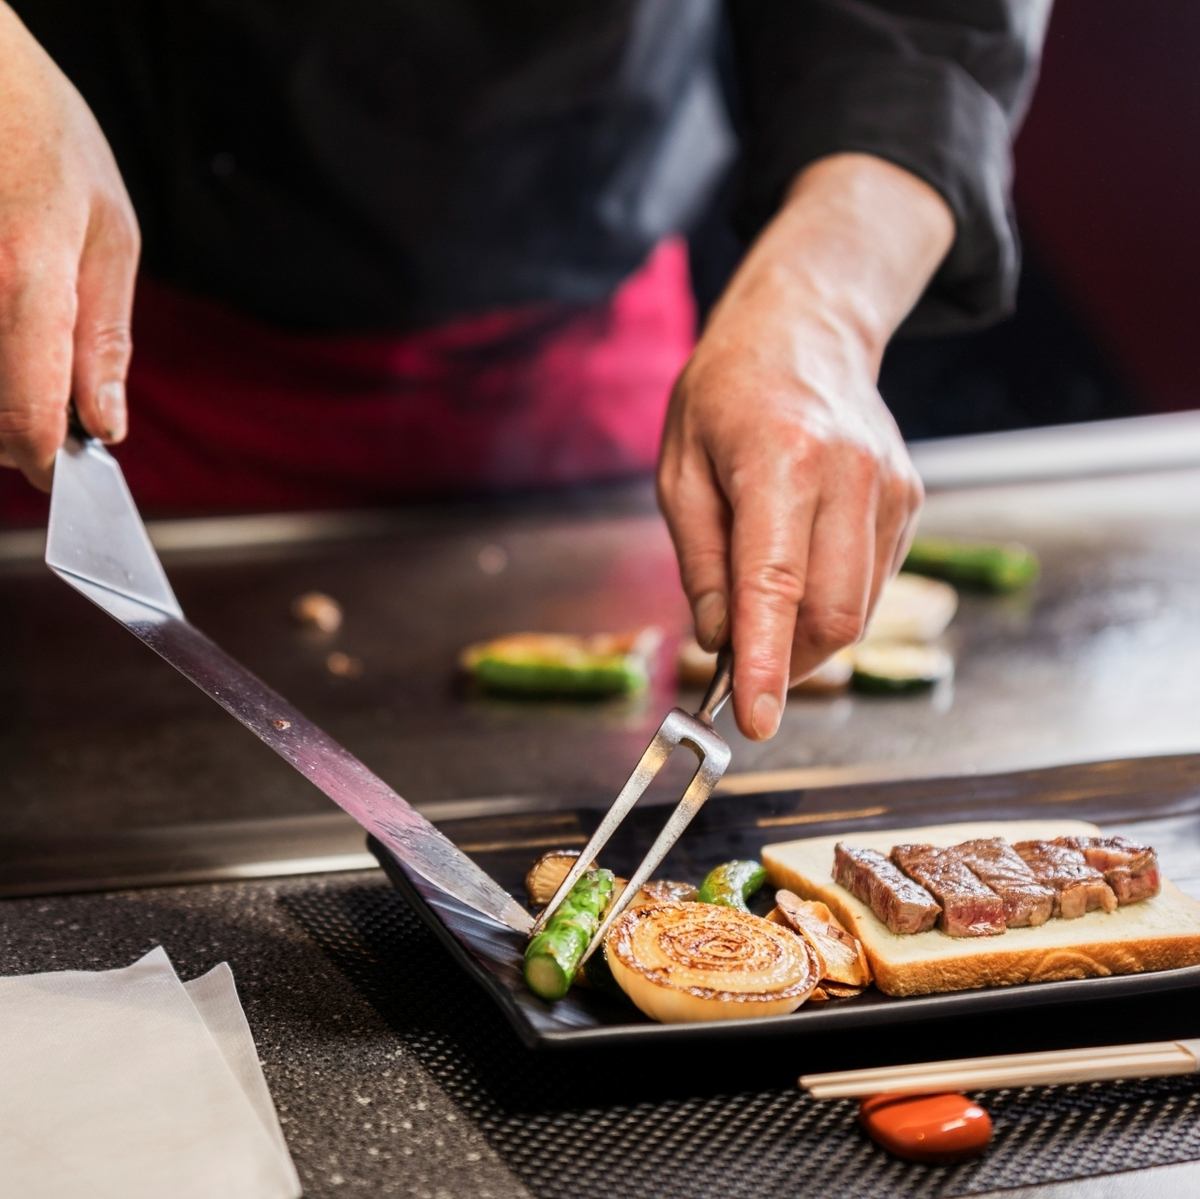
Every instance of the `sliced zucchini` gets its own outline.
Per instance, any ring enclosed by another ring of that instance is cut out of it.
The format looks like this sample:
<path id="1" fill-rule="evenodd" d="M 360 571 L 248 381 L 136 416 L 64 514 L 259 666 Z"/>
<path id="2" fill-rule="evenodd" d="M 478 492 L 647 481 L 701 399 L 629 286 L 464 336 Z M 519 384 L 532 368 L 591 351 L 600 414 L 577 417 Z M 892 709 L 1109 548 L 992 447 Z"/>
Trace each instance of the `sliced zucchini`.
<path id="1" fill-rule="evenodd" d="M 958 604 L 958 592 L 949 583 L 909 573 L 901 573 L 884 585 L 864 639 L 871 641 L 931 643 L 943 634 L 955 615 Z"/>
<path id="2" fill-rule="evenodd" d="M 953 674 L 953 660 L 947 652 L 939 647 L 896 643 L 864 643 L 855 649 L 853 684 L 857 690 L 874 693 L 900 693 L 929 688 Z"/>
<path id="3" fill-rule="evenodd" d="M 579 696 L 602 696 L 634 692 L 644 688 L 648 680 L 648 640 L 638 635 L 623 636 L 601 635 L 587 637 L 533 633 L 519 634 L 468 647 L 460 657 L 461 666 L 485 689 L 501 693 Z"/>
<path id="4" fill-rule="evenodd" d="M 904 570 L 943 579 L 965 586 L 998 592 L 1014 591 L 1029 585 L 1037 578 L 1040 568 L 1037 556 L 1027 547 L 1018 543 L 994 543 L 967 541 L 936 537 L 919 537 L 914 541 L 904 564 Z"/>

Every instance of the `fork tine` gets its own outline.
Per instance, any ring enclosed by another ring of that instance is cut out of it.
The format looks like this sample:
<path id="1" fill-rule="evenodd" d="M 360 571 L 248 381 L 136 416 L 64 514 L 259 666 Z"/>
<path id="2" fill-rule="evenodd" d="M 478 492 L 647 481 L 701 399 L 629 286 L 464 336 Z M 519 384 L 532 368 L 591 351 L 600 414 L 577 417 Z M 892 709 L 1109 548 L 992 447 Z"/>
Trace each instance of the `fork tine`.
<path id="1" fill-rule="evenodd" d="M 731 645 L 726 644 L 718 653 L 714 677 L 694 717 L 677 708 L 669 712 L 611 807 L 549 903 L 534 923 L 531 935 L 541 931 L 662 768 L 675 749 L 684 744 L 697 756 L 697 767 L 683 795 L 639 866 L 613 901 L 581 959 L 580 966 L 590 958 L 614 922 L 627 907 L 703 805 L 728 767 L 731 755 L 729 745 L 713 730 L 713 721 L 730 696 L 732 689 L 733 661 Z"/>
<path id="2" fill-rule="evenodd" d="M 658 866 L 709 797 L 728 765 L 730 753 L 722 741 L 719 745 L 709 745 L 700 753 L 697 768 L 682 797 L 645 856 L 619 895 L 610 903 L 608 911 L 589 944 L 580 962 L 581 967 L 602 943 L 610 927 L 635 898 L 643 884 Z"/>
<path id="3" fill-rule="evenodd" d="M 597 857 L 624 818 L 641 797 L 672 752 L 676 743 L 670 741 L 664 733 L 665 721 L 650 742 L 621 791 L 550 901 L 533 924 L 531 936 L 541 931 L 571 890 Z"/>

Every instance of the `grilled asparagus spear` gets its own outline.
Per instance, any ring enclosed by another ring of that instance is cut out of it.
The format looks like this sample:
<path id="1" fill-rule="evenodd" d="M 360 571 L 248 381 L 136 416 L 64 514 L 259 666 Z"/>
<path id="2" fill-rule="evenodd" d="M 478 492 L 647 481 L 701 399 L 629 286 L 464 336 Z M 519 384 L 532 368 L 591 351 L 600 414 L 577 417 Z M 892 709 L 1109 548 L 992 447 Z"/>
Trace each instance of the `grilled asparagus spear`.
<path id="1" fill-rule="evenodd" d="M 533 937 L 526 948 L 524 960 L 524 978 L 531 990 L 543 999 L 557 1000 L 566 994 L 613 891 L 614 877 L 610 870 L 596 868 L 586 872 L 574 886 L 542 931 Z"/>

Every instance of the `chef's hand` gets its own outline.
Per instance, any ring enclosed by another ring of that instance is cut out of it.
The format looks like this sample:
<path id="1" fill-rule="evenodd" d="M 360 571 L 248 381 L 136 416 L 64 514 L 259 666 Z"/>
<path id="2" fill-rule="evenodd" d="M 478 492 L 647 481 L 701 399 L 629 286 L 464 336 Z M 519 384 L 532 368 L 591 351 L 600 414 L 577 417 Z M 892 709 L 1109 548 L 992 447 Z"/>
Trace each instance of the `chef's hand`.
<path id="1" fill-rule="evenodd" d="M 54 454 L 65 436 L 67 404 L 73 394 L 81 420 L 90 433 L 109 442 L 121 441 L 127 426 L 124 387 L 131 349 L 130 319 L 139 245 L 138 224 L 109 146 L 84 100 L 6 5 L 0 0 L 0 465 L 19 467 L 36 486 L 48 488 Z"/>
<path id="2" fill-rule="evenodd" d="M 861 635 L 884 582 L 899 568 L 911 540 L 924 493 L 899 433 L 876 387 L 884 346 L 938 267 L 954 237 L 951 212 L 936 191 L 902 169 L 870 156 L 844 154 L 817 161 L 800 175 L 779 213 L 755 242 L 714 311 L 671 397 L 658 472 L 659 499 L 671 532 L 700 642 L 713 649 L 731 637 L 735 653 L 734 711 L 741 732 L 758 740 L 772 736 L 778 727 L 787 688 Z"/>

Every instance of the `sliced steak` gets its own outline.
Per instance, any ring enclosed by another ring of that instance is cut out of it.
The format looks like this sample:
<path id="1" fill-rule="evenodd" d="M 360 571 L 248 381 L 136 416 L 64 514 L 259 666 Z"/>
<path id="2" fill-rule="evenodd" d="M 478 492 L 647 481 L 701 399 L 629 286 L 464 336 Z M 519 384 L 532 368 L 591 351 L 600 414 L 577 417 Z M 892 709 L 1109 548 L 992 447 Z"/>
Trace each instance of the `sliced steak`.
<path id="1" fill-rule="evenodd" d="M 1001 898 L 1003 905 L 1005 923 L 1008 928 L 1042 925 L 1054 914 L 1055 894 L 1053 889 L 1038 881 L 1026 863 L 1006 841 L 998 837 L 965 842 L 955 847 L 954 851 L 978 878 Z"/>
<path id="2" fill-rule="evenodd" d="M 1102 873 L 1122 905 L 1147 899 L 1160 891 L 1161 881 L 1156 852 L 1152 847 L 1138 843 L 1119 835 L 1107 836 L 1074 836 L 1057 838 L 1055 843 L 1079 850 L 1089 865 Z"/>
<path id="3" fill-rule="evenodd" d="M 873 850 L 848 846 L 840 843 L 835 845 L 833 876 L 836 882 L 868 906 L 878 919 L 894 933 L 909 934 L 927 931 L 933 927 L 941 913 L 940 907 L 930 894 L 906 876 L 883 855 Z"/>
<path id="4" fill-rule="evenodd" d="M 1047 841 L 1021 841 L 1013 847 L 1030 868 L 1037 879 L 1056 890 L 1056 914 L 1064 918 L 1073 918 L 1081 916 L 1088 911 L 1099 908 L 1111 912 L 1117 908 L 1117 898 L 1101 873 L 1087 863 L 1082 852 L 1075 847 Z"/>
<path id="5" fill-rule="evenodd" d="M 977 877 L 954 851 L 921 844 L 895 846 L 891 853 L 892 861 L 911 878 L 922 885 L 942 906 L 940 928 L 949 935 L 960 937 L 995 935 L 1005 932 L 1004 905 L 1000 897 Z"/>

